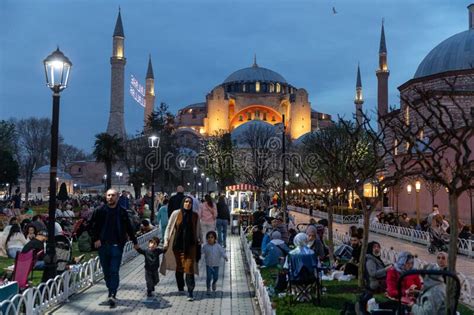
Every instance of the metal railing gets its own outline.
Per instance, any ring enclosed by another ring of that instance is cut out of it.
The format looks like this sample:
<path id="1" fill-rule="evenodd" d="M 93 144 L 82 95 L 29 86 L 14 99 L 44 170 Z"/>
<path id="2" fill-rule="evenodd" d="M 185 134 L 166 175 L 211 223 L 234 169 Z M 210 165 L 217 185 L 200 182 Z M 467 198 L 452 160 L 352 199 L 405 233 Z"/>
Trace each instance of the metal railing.
<path id="1" fill-rule="evenodd" d="M 456 273 L 461 283 L 461 301 L 467 305 L 474 306 L 474 277 L 467 276 L 462 273 Z M 381 254 L 381 259 L 387 264 L 394 264 L 397 260 L 399 253 L 392 248 L 388 249 L 382 247 Z M 348 244 L 350 239 L 349 235 L 335 230 L 333 235 L 335 244 L 339 245 L 343 243 Z M 428 262 L 415 256 L 414 263 L 414 269 L 423 269 L 428 263 Z"/>
<path id="2" fill-rule="evenodd" d="M 241 228 L 240 235 L 241 241 L 241 245 L 244 251 L 247 263 L 249 267 L 251 281 L 255 288 L 256 296 L 260 310 L 263 315 L 274 315 L 275 313 L 272 307 L 272 303 L 266 287 L 265 286 L 259 270 L 256 264 L 251 250 L 246 238 L 246 234 L 243 228 Z"/>
<path id="3" fill-rule="evenodd" d="M 333 214 L 333 218 L 334 222 L 341 224 L 357 224 L 363 217 L 363 215 L 347 215 Z M 308 208 L 298 207 L 290 205 L 287 206 L 287 207 L 289 211 L 293 211 L 301 213 L 306 215 L 310 215 L 310 211 Z M 326 212 L 321 211 L 317 210 L 313 210 L 312 212 L 312 216 L 317 217 L 323 219 L 328 219 L 328 213 Z"/>
<path id="4" fill-rule="evenodd" d="M 97 283 L 103 275 L 98 256 L 84 263 L 76 270 L 68 270 L 57 276 L 53 279 L 48 280 L 46 283 L 42 283 L 35 287 L 29 288 L 23 292 L 15 295 L 11 299 L 3 301 L 0 305 L 0 310 L 4 310 L 3 315 L 18 315 L 23 314 L 30 315 L 43 314 L 48 310 L 64 302 L 68 302 L 70 296 L 77 293 L 83 289 Z M 131 240 L 125 244 L 123 254 L 122 263 L 123 265 L 138 254 L 134 249 Z M 138 245 L 146 245 L 151 237 L 159 235 L 158 228 L 137 238 Z"/>

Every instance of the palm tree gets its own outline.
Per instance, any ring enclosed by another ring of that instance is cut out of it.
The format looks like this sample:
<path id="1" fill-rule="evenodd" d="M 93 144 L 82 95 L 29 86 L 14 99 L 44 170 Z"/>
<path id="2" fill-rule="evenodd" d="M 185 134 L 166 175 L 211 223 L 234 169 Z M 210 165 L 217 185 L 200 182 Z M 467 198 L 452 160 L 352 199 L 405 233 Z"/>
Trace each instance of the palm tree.
<path id="1" fill-rule="evenodd" d="M 116 135 L 111 135 L 107 133 L 100 133 L 95 136 L 96 138 L 94 146 L 93 156 L 95 156 L 97 162 L 103 162 L 106 167 L 106 186 L 108 190 L 111 186 L 112 171 L 112 167 L 121 157 L 125 151 L 122 145 L 122 139 Z"/>

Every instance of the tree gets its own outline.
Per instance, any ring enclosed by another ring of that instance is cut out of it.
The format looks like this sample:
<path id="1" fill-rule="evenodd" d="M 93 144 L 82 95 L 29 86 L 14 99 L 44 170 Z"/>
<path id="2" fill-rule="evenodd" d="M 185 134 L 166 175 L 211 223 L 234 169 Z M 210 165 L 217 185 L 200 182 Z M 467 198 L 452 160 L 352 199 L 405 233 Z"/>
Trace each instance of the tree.
<path id="1" fill-rule="evenodd" d="M 431 206 L 433 207 L 435 203 L 435 197 L 436 193 L 440 190 L 441 186 L 438 182 L 432 181 L 427 181 L 425 180 L 426 189 L 427 189 L 431 196 L 432 205 Z"/>
<path id="2" fill-rule="evenodd" d="M 13 184 L 17 184 L 19 175 L 19 167 L 18 163 L 14 159 L 11 152 L 4 150 L 0 150 L 0 183 L 6 183 L 10 184 L 10 189 Z"/>
<path id="3" fill-rule="evenodd" d="M 35 117 L 15 121 L 15 126 L 18 137 L 18 157 L 21 173 L 24 176 L 26 184 L 26 200 L 28 200 L 28 195 L 31 190 L 31 178 L 32 180 L 34 170 L 39 167 L 45 165 L 49 162 L 51 139 L 51 123 L 49 119 L 45 118 L 36 118 Z"/>
<path id="4" fill-rule="evenodd" d="M 235 174 L 233 154 L 233 148 L 230 133 L 220 131 L 209 137 L 203 142 L 201 156 L 205 158 L 204 164 L 206 167 L 205 172 L 218 181 L 218 184 L 221 190 L 229 185 L 234 184 L 235 180 L 234 178 Z"/>
<path id="5" fill-rule="evenodd" d="M 86 159 L 86 155 L 83 150 L 76 148 L 75 146 L 63 143 L 60 143 L 59 146 L 59 155 L 58 153 L 59 158 L 58 158 L 61 166 L 64 171 L 68 170 L 67 169 L 68 164 L 73 161 L 77 161 L 84 160 Z"/>
<path id="6" fill-rule="evenodd" d="M 57 196 L 57 199 L 64 202 L 65 201 L 69 199 L 69 198 L 66 185 L 65 183 L 61 183 L 59 190 L 59 192 Z"/>
<path id="7" fill-rule="evenodd" d="M 111 186 L 112 170 L 113 165 L 118 162 L 125 152 L 125 150 L 122 144 L 122 139 L 116 135 L 110 135 L 107 133 L 100 133 L 95 136 L 96 138 L 94 146 L 93 155 L 96 159 L 97 162 L 102 162 L 105 164 L 107 177 L 106 180 L 106 188 L 110 189 Z"/>
<path id="8" fill-rule="evenodd" d="M 16 132 L 15 125 L 13 122 L 9 122 L 4 120 L 0 120 L 0 140 L 1 138 L 0 147 L 0 151 L 7 151 L 11 153 L 12 155 L 16 153 L 17 149 L 17 147 L 16 143 L 18 139 L 18 136 Z"/>

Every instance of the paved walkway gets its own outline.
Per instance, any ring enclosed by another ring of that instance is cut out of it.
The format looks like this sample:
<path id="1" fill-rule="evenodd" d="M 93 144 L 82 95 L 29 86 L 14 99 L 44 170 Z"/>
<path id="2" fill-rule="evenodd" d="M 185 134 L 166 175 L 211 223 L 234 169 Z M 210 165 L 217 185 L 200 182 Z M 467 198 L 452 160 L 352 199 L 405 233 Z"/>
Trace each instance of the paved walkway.
<path id="1" fill-rule="evenodd" d="M 427 247 L 420 244 L 413 243 L 403 240 L 370 232 L 369 235 L 369 240 L 379 242 L 383 248 L 392 248 L 399 252 L 405 250 L 417 255 L 419 258 L 428 262 L 436 263 L 436 256 L 428 253 Z M 457 271 L 462 273 L 466 276 L 474 277 L 474 259 L 461 255 L 457 255 Z M 310 216 L 302 213 L 291 211 L 291 215 L 295 216 L 296 223 L 305 223 L 309 222 Z M 343 224 L 333 223 L 334 229 L 344 233 L 348 232 L 351 224 Z"/>
<path id="2" fill-rule="evenodd" d="M 186 295 L 178 295 L 175 279 L 174 272 L 168 271 L 165 277 L 160 274 L 160 282 L 155 289 L 156 298 L 151 302 L 146 302 L 146 289 L 144 275 L 144 257 L 140 255 L 122 267 L 120 272 L 121 282 L 117 295 L 118 300 L 116 308 L 110 309 L 104 302 L 107 297 L 107 290 L 103 280 L 85 291 L 72 297 L 69 302 L 49 314 L 110 314 L 114 313 L 127 314 L 204 314 L 208 315 L 215 314 L 258 314 L 253 298 L 255 293 L 249 284 L 245 267 L 243 253 L 238 236 L 229 236 L 227 240 L 230 246 L 226 249 L 229 257 L 229 262 L 221 264 L 217 290 L 207 297 L 205 282 L 206 275 L 204 261 L 200 261 L 200 275 L 196 277 L 196 287 L 194 293 L 195 300 L 191 302 L 186 300 Z"/>

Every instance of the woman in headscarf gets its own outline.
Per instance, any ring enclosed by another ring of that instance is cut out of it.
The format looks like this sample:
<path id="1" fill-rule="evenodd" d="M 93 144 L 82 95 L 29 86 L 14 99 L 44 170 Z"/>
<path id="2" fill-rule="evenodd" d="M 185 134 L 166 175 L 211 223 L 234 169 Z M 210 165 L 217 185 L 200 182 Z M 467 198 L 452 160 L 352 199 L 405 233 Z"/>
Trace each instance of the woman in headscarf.
<path id="1" fill-rule="evenodd" d="M 188 301 L 194 301 L 193 294 L 195 283 L 194 274 L 198 275 L 197 247 L 201 245 L 201 229 L 198 214 L 192 211 L 193 199 L 187 196 L 183 200 L 182 208 L 174 211 L 171 215 L 165 232 L 164 241 L 164 248 L 165 254 L 159 271 L 165 276 L 166 270 L 175 270 L 178 289 L 180 292 L 184 292 L 185 281 L 188 290 Z M 183 276 L 185 273 L 185 280 Z"/>
<path id="2" fill-rule="evenodd" d="M 295 248 L 289 253 L 293 255 L 302 254 L 314 254 L 314 251 L 307 246 L 308 244 L 308 237 L 306 233 L 298 233 L 295 237 L 293 243 L 294 241 Z"/>
<path id="3" fill-rule="evenodd" d="M 446 287 L 444 283 L 442 275 L 434 275 L 432 274 L 423 276 L 423 290 L 421 294 L 417 299 L 415 304 L 411 304 L 411 311 L 413 315 L 423 315 L 427 314 L 434 315 L 442 315 L 446 314 L 446 306 L 445 302 L 446 298 Z M 440 270 L 436 264 L 430 264 L 425 267 L 425 270 Z"/>
<path id="4" fill-rule="evenodd" d="M 313 225 L 309 225 L 306 230 L 306 234 L 308 239 L 308 244 L 307 244 L 310 249 L 312 249 L 317 256 L 320 262 L 321 261 L 325 258 L 324 244 L 318 235 L 317 227 Z"/>
<path id="5" fill-rule="evenodd" d="M 281 233 L 278 231 L 273 231 L 270 235 L 271 240 L 268 244 L 265 249 L 262 253 L 263 258 L 263 265 L 267 267 L 272 267 L 278 265 L 280 262 L 280 258 L 285 256 L 288 254 L 289 250 L 288 246 L 284 242 L 281 238 Z"/>
<path id="6" fill-rule="evenodd" d="M 398 286 L 397 288 L 398 281 L 402 273 L 408 271 L 412 269 L 414 264 L 414 256 L 410 253 L 405 251 L 400 253 L 399 254 L 396 263 L 391 267 L 387 271 L 387 280 L 386 278 L 387 290 L 386 290 L 388 297 L 394 299 L 398 299 Z M 407 304 L 412 303 L 415 299 L 413 295 L 416 290 L 420 290 L 422 286 L 420 278 L 418 275 L 411 275 L 404 278 L 402 282 L 401 289 L 402 303 Z"/>
<path id="7" fill-rule="evenodd" d="M 386 278 L 387 270 L 392 266 L 390 265 L 386 266 L 380 257 L 381 249 L 381 245 L 377 242 L 373 241 L 368 244 L 366 259 L 366 268 L 368 279 L 366 278 L 368 282 L 366 285 L 371 291 L 378 292 L 384 291 L 386 287 Z"/>

